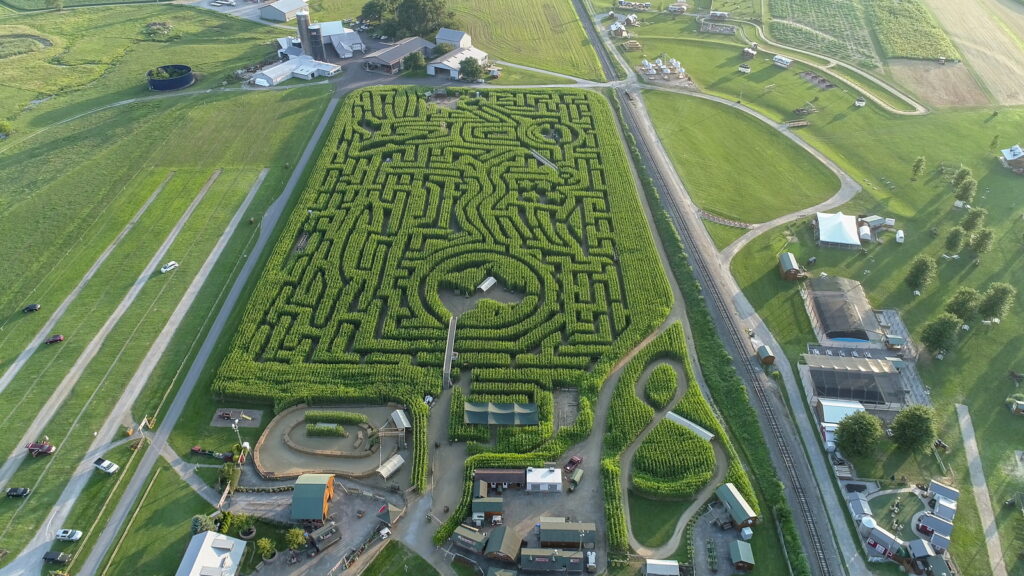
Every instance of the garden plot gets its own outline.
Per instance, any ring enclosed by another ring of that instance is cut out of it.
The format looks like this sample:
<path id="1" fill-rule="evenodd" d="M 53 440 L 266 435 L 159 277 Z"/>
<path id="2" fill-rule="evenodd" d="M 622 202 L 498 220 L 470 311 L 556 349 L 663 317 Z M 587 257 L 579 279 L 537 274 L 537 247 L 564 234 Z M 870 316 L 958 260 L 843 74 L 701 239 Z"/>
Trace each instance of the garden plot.
<path id="1" fill-rule="evenodd" d="M 864 7 L 859 0 L 848 1 L 836 0 L 769 0 L 768 4 L 772 19 L 768 22 L 768 29 L 774 39 L 783 44 L 838 58 L 853 64 L 874 66 L 879 62 L 866 27 Z"/>

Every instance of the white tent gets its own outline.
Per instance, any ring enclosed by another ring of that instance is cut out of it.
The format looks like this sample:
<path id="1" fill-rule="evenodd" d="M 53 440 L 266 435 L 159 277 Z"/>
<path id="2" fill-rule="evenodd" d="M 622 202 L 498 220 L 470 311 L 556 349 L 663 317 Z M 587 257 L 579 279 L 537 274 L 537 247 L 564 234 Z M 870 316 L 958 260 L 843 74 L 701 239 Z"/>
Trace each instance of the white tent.
<path id="1" fill-rule="evenodd" d="M 830 245 L 852 247 L 860 247 L 856 218 L 839 212 L 835 214 L 825 213 L 817 213 L 819 237 L 820 242 Z"/>
<path id="2" fill-rule="evenodd" d="M 403 457 L 399 454 L 395 454 L 386 461 L 377 469 L 377 473 L 385 480 L 395 473 L 405 462 Z"/>

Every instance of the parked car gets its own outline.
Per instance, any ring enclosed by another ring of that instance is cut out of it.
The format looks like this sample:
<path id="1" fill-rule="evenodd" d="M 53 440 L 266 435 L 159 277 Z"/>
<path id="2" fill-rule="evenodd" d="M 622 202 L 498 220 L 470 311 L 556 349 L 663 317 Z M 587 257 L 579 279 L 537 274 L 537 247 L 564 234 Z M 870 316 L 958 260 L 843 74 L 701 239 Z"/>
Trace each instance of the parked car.
<path id="1" fill-rule="evenodd" d="M 50 551 L 44 554 L 43 559 L 46 563 L 67 564 L 72 560 L 72 555 L 64 552 L 54 551 Z"/>
<path id="2" fill-rule="evenodd" d="M 45 339 L 45 344 L 50 344 L 63 342 L 66 338 L 60 334 L 56 334 L 49 337 L 46 341 Z"/>
<path id="3" fill-rule="evenodd" d="M 84 534 L 80 530 L 66 529 L 62 529 L 57 531 L 55 536 L 56 540 L 61 541 L 65 541 L 74 542 L 80 540 Z"/>
<path id="4" fill-rule="evenodd" d="M 26 497 L 31 494 L 31 489 L 23 487 L 13 487 L 6 490 L 6 496 L 12 498 L 21 498 Z"/>
<path id="5" fill-rule="evenodd" d="M 160 273 L 163 274 L 176 269 L 179 267 L 179 263 L 175 261 L 170 261 L 160 268 Z"/>
<path id="6" fill-rule="evenodd" d="M 38 304 L 31 304 L 23 308 L 23 312 L 26 313 L 36 312 L 40 310 L 42 305 Z"/>
<path id="7" fill-rule="evenodd" d="M 583 461 L 582 457 L 578 456 L 572 456 L 569 460 L 563 469 L 567 472 L 570 473 L 578 467 Z"/>

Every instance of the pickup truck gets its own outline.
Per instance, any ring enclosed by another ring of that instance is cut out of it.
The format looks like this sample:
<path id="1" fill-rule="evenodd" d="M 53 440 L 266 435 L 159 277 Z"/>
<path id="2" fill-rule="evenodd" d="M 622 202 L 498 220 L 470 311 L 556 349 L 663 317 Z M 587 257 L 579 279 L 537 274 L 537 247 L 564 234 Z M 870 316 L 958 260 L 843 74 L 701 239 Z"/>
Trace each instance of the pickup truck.
<path id="1" fill-rule="evenodd" d="M 102 458 L 97 458 L 94 462 L 94 467 L 108 474 L 114 474 L 119 471 L 119 466 L 116 464 Z"/>

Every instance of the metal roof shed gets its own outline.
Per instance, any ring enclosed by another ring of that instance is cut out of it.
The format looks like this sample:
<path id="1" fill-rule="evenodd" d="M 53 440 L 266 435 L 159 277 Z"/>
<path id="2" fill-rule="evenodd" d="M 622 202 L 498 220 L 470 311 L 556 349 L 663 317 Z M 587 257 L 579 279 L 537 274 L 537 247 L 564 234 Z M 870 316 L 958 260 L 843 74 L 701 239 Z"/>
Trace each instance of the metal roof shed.
<path id="1" fill-rule="evenodd" d="M 329 502 L 333 499 L 334 489 L 334 474 L 303 474 L 296 479 L 292 496 L 292 504 L 291 517 L 292 521 L 309 520 L 322 520 L 327 516 L 329 509 Z"/>
<path id="2" fill-rule="evenodd" d="M 520 546 L 522 542 L 508 526 L 503 525 L 496 528 L 491 535 L 484 550 L 484 555 L 488 558 L 513 563 L 518 559 Z"/>
<path id="3" fill-rule="evenodd" d="M 645 559 L 644 576 L 680 576 L 680 570 L 678 561 L 672 560 L 661 560 Z"/>
<path id="4" fill-rule="evenodd" d="M 819 403 L 821 422 L 824 423 L 837 424 L 846 417 L 865 410 L 863 405 L 859 401 L 833 399 L 827 398 L 819 398 Z"/>
<path id="5" fill-rule="evenodd" d="M 482 553 L 488 540 L 488 535 L 472 527 L 464 525 L 460 525 L 454 532 L 451 538 L 455 544 L 472 551 L 476 553 Z"/>
<path id="6" fill-rule="evenodd" d="M 377 472 L 385 481 L 396 472 L 405 462 L 403 457 L 398 454 L 394 454 L 377 469 Z"/>
<path id="7" fill-rule="evenodd" d="M 193 536 L 174 576 L 204 576 L 211 573 L 219 575 L 222 570 L 228 570 L 227 574 L 235 574 L 241 565 L 246 545 L 245 541 L 231 537 L 212 531 L 208 531 Z"/>
<path id="8" fill-rule="evenodd" d="M 752 508 L 732 483 L 727 483 L 718 487 L 715 492 L 717 497 L 721 500 L 726 507 L 737 528 L 748 526 L 755 524 L 758 518 L 756 514 Z"/>
<path id="9" fill-rule="evenodd" d="M 956 503 L 959 498 L 959 490 L 933 480 L 931 480 L 928 488 L 928 492 L 936 496 L 941 496 Z"/>
<path id="10" fill-rule="evenodd" d="M 743 570 L 749 570 L 754 568 L 755 564 L 753 553 L 750 544 L 741 540 L 736 540 L 730 543 L 729 548 L 730 559 L 735 568 Z"/>
<path id="11" fill-rule="evenodd" d="M 481 292 L 486 292 L 497 283 L 496 278 L 492 277 L 488 277 L 478 286 L 478 290 L 483 291 Z"/>
<path id="12" fill-rule="evenodd" d="M 407 416 L 404 411 L 399 409 L 400 410 L 394 410 L 391 415 L 391 419 L 397 429 L 411 429 L 412 427 L 410 422 Z"/>
<path id="13" fill-rule="evenodd" d="M 709 442 L 716 437 L 715 435 L 709 431 L 693 422 L 673 412 L 668 412 L 665 417 L 671 421 L 688 429 L 698 435 L 702 439 Z"/>

